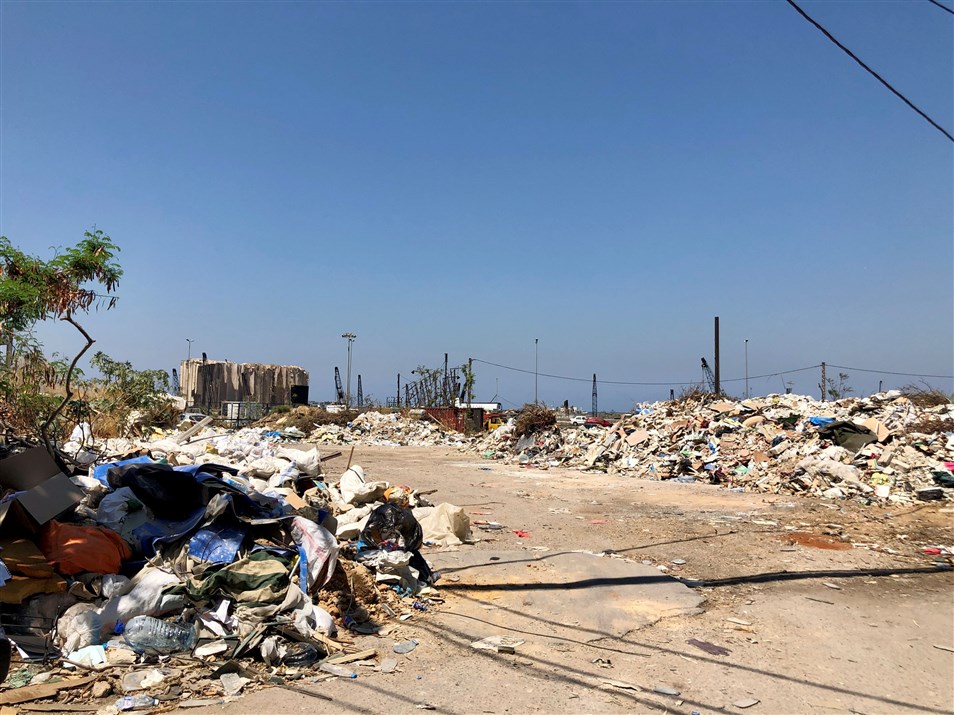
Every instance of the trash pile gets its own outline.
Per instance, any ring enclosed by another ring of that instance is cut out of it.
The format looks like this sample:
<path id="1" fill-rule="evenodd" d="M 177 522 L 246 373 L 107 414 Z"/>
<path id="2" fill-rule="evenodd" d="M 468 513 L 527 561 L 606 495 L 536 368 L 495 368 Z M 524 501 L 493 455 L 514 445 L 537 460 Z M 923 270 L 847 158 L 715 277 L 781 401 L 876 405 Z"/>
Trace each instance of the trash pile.
<path id="1" fill-rule="evenodd" d="M 423 413 L 418 416 L 413 415 L 405 417 L 397 413 L 385 413 L 369 411 L 360 414 L 345 426 L 330 424 L 317 427 L 309 436 L 309 441 L 321 444 L 357 444 L 375 446 L 460 446 L 468 443 L 468 438 L 459 432 L 447 429 L 438 423 L 423 419 Z"/>
<path id="2" fill-rule="evenodd" d="M 431 505 L 411 487 L 369 480 L 360 466 L 350 466 L 334 483 L 323 475 L 323 457 L 310 445 L 293 447 L 277 432 L 253 428 L 225 434 L 201 424 L 143 443 L 110 439 L 98 452 L 77 440 L 63 446 L 89 468 L 87 474 L 66 475 L 43 447 L 0 451 L 0 646 L 1 706 L 55 698 L 58 706 L 103 697 L 101 713 L 146 709 L 165 704 L 192 706 L 223 702 L 255 687 L 285 687 L 302 678 L 353 676 L 352 663 L 394 668 L 391 657 L 375 664 L 377 649 L 354 651 L 353 634 L 387 634 L 399 621 L 442 601 L 433 585 L 437 578 L 420 551 L 426 546 L 456 545 L 473 540 L 465 511 L 450 504 Z"/>
<path id="3" fill-rule="evenodd" d="M 916 500 L 954 499 L 954 403 L 921 409 L 897 390 L 866 397 L 823 403 L 807 397 L 789 394 L 739 401 L 711 396 L 677 402 L 662 402 L 643 405 L 608 428 L 551 429 L 516 437 L 511 423 L 475 442 L 471 449 L 486 457 L 539 468 L 565 466 L 647 478 L 719 484 L 735 489 L 780 494 L 808 494 L 830 498 L 857 498 L 866 502 L 910 502 Z"/>

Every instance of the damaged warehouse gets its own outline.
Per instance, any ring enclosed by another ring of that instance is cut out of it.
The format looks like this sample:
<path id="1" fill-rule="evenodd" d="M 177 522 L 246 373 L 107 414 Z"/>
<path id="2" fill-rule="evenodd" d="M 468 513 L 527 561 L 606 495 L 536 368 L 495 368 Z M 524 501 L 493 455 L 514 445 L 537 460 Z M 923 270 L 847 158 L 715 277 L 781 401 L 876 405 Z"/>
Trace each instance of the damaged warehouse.
<path id="1" fill-rule="evenodd" d="M 180 366 L 181 396 L 186 399 L 187 407 L 201 407 L 207 410 L 218 409 L 224 402 L 255 403 L 268 406 L 294 404 L 306 404 L 308 400 L 308 372 L 299 366 L 292 366 L 250 363 L 236 363 L 223 360 L 208 360 L 203 353 L 203 358 L 182 361 Z"/>

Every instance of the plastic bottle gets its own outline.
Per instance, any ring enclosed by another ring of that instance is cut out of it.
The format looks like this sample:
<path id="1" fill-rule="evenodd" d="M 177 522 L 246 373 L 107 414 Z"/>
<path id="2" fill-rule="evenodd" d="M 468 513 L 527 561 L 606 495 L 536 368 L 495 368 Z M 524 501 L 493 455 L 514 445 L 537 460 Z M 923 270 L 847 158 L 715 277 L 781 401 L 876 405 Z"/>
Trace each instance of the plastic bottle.
<path id="1" fill-rule="evenodd" d="M 137 695 L 135 696 L 123 696 L 116 701 L 115 706 L 118 711 L 124 711 L 148 708 L 156 706 L 159 702 L 156 698 L 146 695 Z"/>
<path id="2" fill-rule="evenodd" d="M 340 677 L 351 678 L 357 678 L 357 674 L 347 668 L 335 664 L 327 663 L 322 663 L 319 667 L 320 670 Z"/>
<path id="3" fill-rule="evenodd" d="M 148 616 L 136 616 L 126 623 L 123 636 L 127 644 L 138 654 L 159 655 L 192 650 L 195 646 L 197 633 L 194 627 L 167 622 Z"/>

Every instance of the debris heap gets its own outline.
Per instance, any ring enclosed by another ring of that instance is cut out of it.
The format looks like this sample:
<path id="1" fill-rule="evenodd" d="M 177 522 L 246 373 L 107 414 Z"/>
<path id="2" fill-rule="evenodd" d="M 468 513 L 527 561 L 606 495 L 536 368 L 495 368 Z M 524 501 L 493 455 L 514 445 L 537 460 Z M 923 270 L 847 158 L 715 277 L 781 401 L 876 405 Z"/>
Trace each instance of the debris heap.
<path id="1" fill-rule="evenodd" d="M 625 415 L 610 427 L 563 428 L 554 427 L 517 436 L 513 427 L 506 426 L 477 441 L 471 448 L 486 457 L 535 467 L 566 466 L 627 476 L 718 484 L 734 489 L 764 492 L 904 502 L 954 497 L 954 403 L 922 408 L 896 390 L 867 397 L 824 403 L 799 395 L 770 395 L 764 398 L 738 401 L 708 396 L 682 401 L 640 405 L 634 413 Z"/>
<path id="2" fill-rule="evenodd" d="M 299 435 L 258 428 L 228 432 L 200 426 L 140 443 L 113 439 L 97 450 L 78 441 L 67 447 L 90 468 L 69 477 L 41 447 L 0 452 L 0 605 L 1 706 L 53 698 L 60 704 L 102 699 L 102 713 L 147 708 L 171 701 L 190 706 L 226 702 L 249 688 L 287 687 L 305 674 L 354 677 L 355 663 L 393 669 L 392 657 L 378 662 L 378 651 L 356 648 L 354 640 L 364 634 L 386 634 L 400 627 L 398 622 L 442 602 L 433 584 L 437 579 L 421 552 L 426 546 L 460 544 L 471 539 L 469 519 L 461 508 L 448 504 L 430 505 L 411 487 L 372 480 L 355 464 L 334 481 L 325 476 L 322 464 L 339 453 L 321 456 L 315 446 L 295 444 Z M 4 655 L 13 643 L 13 663 Z"/>
<path id="3" fill-rule="evenodd" d="M 318 427 L 309 436 L 310 441 L 323 444 L 356 444 L 376 446 L 461 446 L 470 442 L 463 434 L 446 428 L 437 422 L 424 419 L 423 413 L 404 416 L 398 413 L 383 413 L 375 411 L 369 411 L 360 414 L 353 420 L 344 426 L 331 424 Z"/>

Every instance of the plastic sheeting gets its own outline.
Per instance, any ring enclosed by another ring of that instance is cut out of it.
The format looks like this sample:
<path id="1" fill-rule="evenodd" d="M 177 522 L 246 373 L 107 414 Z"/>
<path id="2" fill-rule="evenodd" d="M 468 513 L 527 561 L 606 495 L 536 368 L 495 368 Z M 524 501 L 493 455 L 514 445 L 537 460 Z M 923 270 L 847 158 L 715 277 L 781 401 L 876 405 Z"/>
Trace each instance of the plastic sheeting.
<path id="1" fill-rule="evenodd" d="M 422 529 L 424 542 L 444 546 L 456 545 L 473 540 L 470 525 L 470 520 L 463 508 L 447 503 L 442 503 L 434 507 L 426 507 L 413 510 Z"/>

